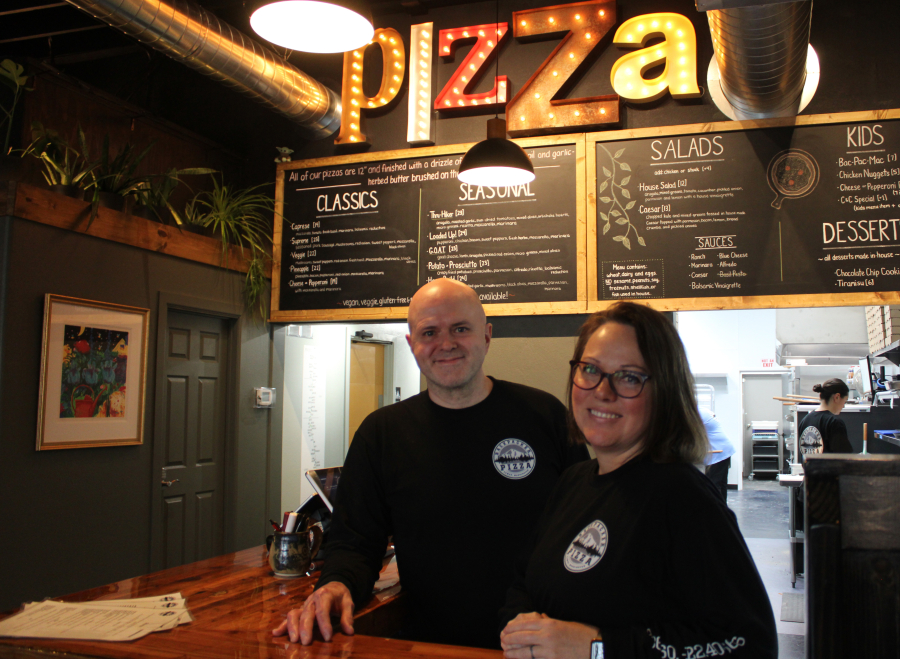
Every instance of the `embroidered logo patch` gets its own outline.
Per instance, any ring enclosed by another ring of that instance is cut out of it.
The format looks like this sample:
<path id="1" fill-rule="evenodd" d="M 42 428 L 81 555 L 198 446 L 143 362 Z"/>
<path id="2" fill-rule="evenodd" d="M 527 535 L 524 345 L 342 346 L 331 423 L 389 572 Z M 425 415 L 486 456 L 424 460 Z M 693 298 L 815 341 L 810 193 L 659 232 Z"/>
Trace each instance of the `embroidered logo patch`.
<path id="1" fill-rule="evenodd" d="M 564 565 L 568 571 L 575 573 L 583 572 L 592 568 L 600 561 L 604 554 L 608 543 L 608 533 L 605 525 L 601 520 L 596 520 L 583 529 L 572 542 L 569 546 L 564 557 Z"/>
<path id="2" fill-rule="evenodd" d="M 521 439 L 509 438 L 501 441 L 495 446 L 492 458 L 494 466 L 501 475 L 507 478 L 518 480 L 526 477 L 533 471 L 536 461 L 534 452 L 530 446 Z"/>

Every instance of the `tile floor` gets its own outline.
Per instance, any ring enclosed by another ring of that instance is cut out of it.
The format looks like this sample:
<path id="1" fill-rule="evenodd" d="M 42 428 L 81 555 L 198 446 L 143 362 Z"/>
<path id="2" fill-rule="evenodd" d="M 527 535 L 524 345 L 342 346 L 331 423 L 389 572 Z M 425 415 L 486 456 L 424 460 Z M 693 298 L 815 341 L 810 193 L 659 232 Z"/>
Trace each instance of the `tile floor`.
<path id="1" fill-rule="evenodd" d="M 728 490 L 728 505 L 735 513 L 738 523 L 753 557 L 772 604 L 779 640 L 779 659 L 805 659 L 805 624 L 781 621 L 782 593 L 804 593 L 804 581 L 802 576 L 798 577 L 795 589 L 791 585 L 791 575 L 788 533 L 788 489 L 771 480 L 744 480 L 742 491 Z"/>

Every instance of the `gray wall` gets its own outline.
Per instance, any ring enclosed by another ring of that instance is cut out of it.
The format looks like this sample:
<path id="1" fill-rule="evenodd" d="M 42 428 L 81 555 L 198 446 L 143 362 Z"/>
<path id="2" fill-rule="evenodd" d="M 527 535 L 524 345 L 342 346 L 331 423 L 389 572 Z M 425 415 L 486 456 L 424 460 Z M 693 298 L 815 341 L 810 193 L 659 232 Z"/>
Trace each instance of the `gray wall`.
<path id="1" fill-rule="evenodd" d="M 56 596 L 149 572 L 150 556 L 150 499 L 159 494 L 158 474 L 152 473 L 157 310 L 160 291 L 240 304 L 242 274 L 8 217 L 0 217 L 0 266 L 2 339 L 0 354 L 0 524 L 0 611 L 16 607 L 22 602 Z M 47 292 L 150 309 L 147 381 L 143 446 L 35 451 L 44 296 Z M 226 533 L 227 552 L 263 543 L 270 511 L 267 507 L 269 411 L 252 409 L 252 388 L 270 382 L 270 339 L 267 326 L 247 321 L 241 318 L 237 396 L 227 407 L 237 407 L 236 461 L 230 465 L 232 488 L 228 495 L 233 523 Z"/>

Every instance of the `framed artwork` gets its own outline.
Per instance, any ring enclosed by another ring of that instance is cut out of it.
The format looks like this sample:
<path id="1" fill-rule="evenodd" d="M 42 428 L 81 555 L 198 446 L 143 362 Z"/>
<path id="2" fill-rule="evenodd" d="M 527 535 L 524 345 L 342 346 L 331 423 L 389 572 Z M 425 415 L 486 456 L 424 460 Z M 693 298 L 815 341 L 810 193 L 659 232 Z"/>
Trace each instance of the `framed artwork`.
<path id="1" fill-rule="evenodd" d="M 36 450 L 45 450 L 142 444 L 149 310 L 121 305 L 47 294 L 45 302 L 38 424 Z"/>

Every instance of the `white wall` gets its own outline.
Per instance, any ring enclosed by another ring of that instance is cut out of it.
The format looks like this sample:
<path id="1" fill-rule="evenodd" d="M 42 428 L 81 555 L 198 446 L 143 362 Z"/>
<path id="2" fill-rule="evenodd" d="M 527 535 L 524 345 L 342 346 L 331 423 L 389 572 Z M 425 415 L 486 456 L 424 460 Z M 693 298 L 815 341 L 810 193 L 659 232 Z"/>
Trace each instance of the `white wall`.
<path id="1" fill-rule="evenodd" d="M 768 365 L 775 358 L 776 310 L 720 310 L 716 311 L 676 312 L 676 320 L 679 333 L 685 346 L 691 368 L 698 384 L 709 384 L 715 387 L 715 412 L 726 434 L 734 443 L 736 452 L 732 459 L 728 482 L 742 488 L 740 476 L 743 468 L 741 378 L 740 371 L 781 371 L 780 367 Z M 704 374 L 724 374 L 724 377 L 703 377 Z"/>
<path id="2" fill-rule="evenodd" d="M 782 344 L 799 343 L 868 343 L 868 339 L 865 314 L 865 307 L 835 307 L 780 309 L 776 310 L 776 337 Z"/>
<path id="3" fill-rule="evenodd" d="M 360 329 L 373 334 L 373 338 L 391 342 L 393 346 L 393 387 L 401 387 L 401 399 L 405 399 L 419 392 L 419 371 L 405 338 L 407 327 L 404 323 L 388 324 L 320 324 L 304 326 L 312 332 L 312 339 L 286 335 L 285 340 L 283 404 L 282 472 L 281 505 L 283 510 L 295 509 L 314 492 L 305 477 L 305 472 L 314 467 L 311 453 L 303 434 L 303 411 L 302 406 L 304 349 L 309 346 L 318 350 L 325 368 L 324 384 L 325 427 L 318 430 L 324 442 L 324 466 L 340 465 L 344 461 L 347 442 L 347 363 L 351 335 Z M 385 403 L 394 403 L 394 392 L 385 392 Z"/>
<path id="4" fill-rule="evenodd" d="M 347 347 L 349 342 L 346 325 L 313 325 L 311 339 L 289 335 L 285 337 L 282 460 L 282 510 L 289 510 L 297 507 L 314 492 L 305 477 L 305 471 L 314 467 L 308 444 L 303 437 L 302 426 L 303 409 L 301 405 L 303 388 L 303 367 L 304 349 L 308 346 L 317 349 L 324 358 L 325 370 L 324 404 L 325 408 L 325 428 L 316 430 L 324 440 L 324 467 L 343 463 L 345 425 L 344 392 Z"/>

